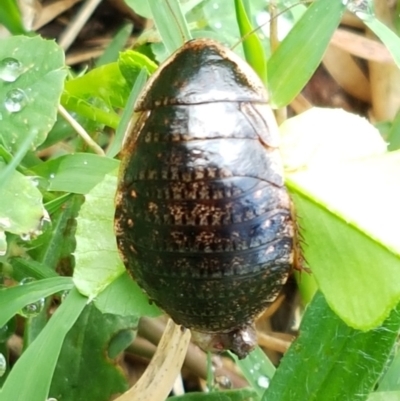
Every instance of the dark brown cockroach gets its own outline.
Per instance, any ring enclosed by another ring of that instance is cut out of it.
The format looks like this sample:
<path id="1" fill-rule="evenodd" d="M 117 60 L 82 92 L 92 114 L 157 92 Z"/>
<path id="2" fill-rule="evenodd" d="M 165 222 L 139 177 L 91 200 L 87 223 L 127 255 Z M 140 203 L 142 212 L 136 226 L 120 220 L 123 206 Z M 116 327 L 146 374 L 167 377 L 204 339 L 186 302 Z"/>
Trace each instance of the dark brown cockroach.
<path id="1" fill-rule="evenodd" d="M 168 59 L 151 78 L 138 100 L 135 109 L 139 114 L 125 141 L 116 200 L 115 228 L 119 251 L 128 270 L 152 300 L 170 315 L 175 322 L 191 329 L 200 346 L 206 349 L 219 350 L 229 349 L 242 358 L 256 345 L 254 319 L 276 299 L 294 264 L 295 229 L 288 192 L 284 185 L 282 164 L 278 148 L 279 134 L 264 86 L 250 66 L 231 51 L 211 39 L 197 39 L 188 42 Z"/>

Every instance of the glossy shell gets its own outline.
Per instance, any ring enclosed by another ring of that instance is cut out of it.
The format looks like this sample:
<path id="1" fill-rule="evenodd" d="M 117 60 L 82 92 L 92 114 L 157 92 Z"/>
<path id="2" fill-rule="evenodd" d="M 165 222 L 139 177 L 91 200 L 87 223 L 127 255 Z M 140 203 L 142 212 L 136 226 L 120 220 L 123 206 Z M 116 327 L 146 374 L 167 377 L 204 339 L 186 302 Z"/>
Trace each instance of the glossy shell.
<path id="1" fill-rule="evenodd" d="M 294 252 L 294 226 L 290 209 L 290 200 L 283 182 L 282 164 L 278 148 L 279 135 L 264 87 L 252 69 L 235 54 L 218 43 L 208 39 L 198 39 L 187 43 L 167 60 L 151 78 L 136 105 L 137 118 L 125 141 L 116 202 L 115 227 L 119 251 L 128 270 L 152 300 L 169 314 L 175 322 L 203 334 L 203 348 L 231 349 L 243 358 L 254 345 L 253 321 L 277 297 L 293 266 Z"/>

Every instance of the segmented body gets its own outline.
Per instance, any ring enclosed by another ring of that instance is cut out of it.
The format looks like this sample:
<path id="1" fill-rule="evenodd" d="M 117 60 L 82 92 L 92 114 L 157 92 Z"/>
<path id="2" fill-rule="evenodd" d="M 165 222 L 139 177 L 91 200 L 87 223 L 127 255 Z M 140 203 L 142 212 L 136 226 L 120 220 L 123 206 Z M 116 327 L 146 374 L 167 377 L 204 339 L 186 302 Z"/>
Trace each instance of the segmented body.
<path id="1" fill-rule="evenodd" d="M 141 113 L 126 140 L 117 195 L 116 232 L 119 250 L 127 267 L 147 294 L 179 324 L 205 333 L 230 333 L 251 323 L 277 296 L 293 265 L 294 225 L 290 209 L 290 200 L 283 182 L 282 165 L 278 148 L 278 133 L 265 90 L 253 71 L 234 54 L 217 43 L 206 38 L 189 42 L 169 59 L 152 78 L 137 104 L 136 109 Z"/>

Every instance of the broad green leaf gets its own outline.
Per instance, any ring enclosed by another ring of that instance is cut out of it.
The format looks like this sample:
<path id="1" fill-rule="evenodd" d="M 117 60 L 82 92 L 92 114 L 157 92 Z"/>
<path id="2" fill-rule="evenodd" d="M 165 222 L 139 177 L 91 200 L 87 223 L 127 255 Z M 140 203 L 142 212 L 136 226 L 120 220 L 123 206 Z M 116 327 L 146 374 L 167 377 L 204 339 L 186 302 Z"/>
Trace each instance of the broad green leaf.
<path id="1" fill-rule="evenodd" d="M 121 55 L 118 60 L 119 66 L 121 73 L 124 77 L 128 84 L 128 85 L 133 87 L 142 69 L 144 69 L 146 73 L 146 77 L 148 77 L 155 72 L 158 67 L 156 63 L 155 63 L 145 55 L 141 53 L 132 50 L 128 50 L 119 54 Z"/>
<path id="2" fill-rule="evenodd" d="M 106 174 L 118 168 L 119 162 L 113 159 L 99 156 L 94 154 L 84 153 L 78 153 L 62 156 L 48 161 L 32 168 L 34 173 L 49 180 L 48 191 L 60 191 L 84 194 L 88 192 L 103 179 Z"/>
<path id="3" fill-rule="evenodd" d="M 112 174 L 104 176 L 106 177 L 86 195 L 86 200 L 81 209 L 77 223 L 76 240 L 77 244 L 75 254 L 76 265 L 73 278 L 75 284 L 80 292 L 91 299 L 95 297 L 109 285 L 113 281 L 126 271 L 119 257 L 113 228 L 114 214 L 114 199 L 116 188 L 117 176 Z"/>
<path id="4" fill-rule="evenodd" d="M 42 230 L 44 221 L 50 221 L 42 202 L 42 195 L 33 180 L 16 171 L 12 171 L 7 179 L 0 184 L 0 232 L 7 231 L 22 236 L 22 238 L 27 240 L 42 233 Z M 6 169 L 6 165 L 0 162 L 0 173 Z M 3 253 L 5 253 L 4 247 Z"/>
<path id="5" fill-rule="evenodd" d="M 56 119 L 57 109 L 66 73 L 63 50 L 53 41 L 45 40 L 39 37 L 15 36 L 1 40 L 0 51 L 0 79 L 0 109 L 2 136 L 2 142 L 6 148 L 14 152 L 20 147 L 26 136 L 35 133 L 30 146 L 34 149 L 45 140 Z"/>
<path id="6" fill-rule="evenodd" d="M 285 169 L 288 172 L 310 168 L 318 169 L 327 167 L 333 168 L 340 163 L 382 154 L 387 151 L 387 145 L 376 128 L 369 123 L 367 119 L 340 109 L 334 109 L 314 107 L 294 117 L 288 119 L 281 124 L 279 128 L 281 133 L 281 152 Z"/>
<path id="7" fill-rule="evenodd" d="M 20 11 L 16 0 L 2 0 L 2 7 L 0 7 L 0 24 L 3 25 L 14 35 L 24 34 L 25 30 L 23 25 Z"/>
<path id="8" fill-rule="evenodd" d="M 53 374 L 60 351 L 65 337 L 67 333 L 78 318 L 88 299 L 83 297 L 74 289 L 69 294 L 66 299 L 56 311 L 44 329 L 17 361 L 0 392 L 0 401 L 24 401 L 28 400 L 33 401 L 42 401 L 47 399 Z"/>
<path id="9" fill-rule="evenodd" d="M 25 305 L 30 304 L 55 293 L 70 289 L 73 287 L 71 278 L 65 277 L 55 277 L 16 286 L 0 289 L 0 327 L 4 326 L 4 324 L 23 308 Z"/>
<path id="10" fill-rule="evenodd" d="M 250 388 L 244 388 L 240 389 L 222 391 L 218 391 L 207 393 L 188 393 L 182 396 L 177 396 L 169 397 L 167 401 L 258 401 L 258 396 L 255 390 Z"/>
<path id="11" fill-rule="evenodd" d="M 388 313 L 400 301 L 400 284 L 398 277 L 400 266 L 400 244 L 397 229 L 400 223 L 400 215 L 394 212 L 400 203 L 400 193 L 398 189 L 398 179 L 400 172 L 400 152 L 392 152 L 379 157 L 343 164 L 331 169 L 312 169 L 291 174 L 287 182 L 291 190 L 299 218 L 299 223 L 304 240 L 303 250 L 307 261 L 317 281 L 329 304 L 336 313 L 352 327 L 367 330 L 381 323 Z"/>
<path id="12" fill-rule="evenodd" d="M 136 333 L 139 318 L 130 316 L 124 317 L 108 314 L 103 314 L 92 304 L 88 304 L 65 338 L 55 369 L 49 396 L 65 401 L 86 401 L 90 400 L 101 401 L 109 401 L 112 395 L 124 392 L 127 388 L 126 380 L 115 359 L 109 357 L 109 347 L 117 339 L 121 339 L 120 333 Z M 130 344 L 125 342 L 121 348 L 125 348 Z M 132 335 L 125 338 L 132 342 Z"/>
<path id="13" fill-rule="evenodd" d="M 310 6 L 293 28 L 270 58 L 268 64 L 269 89 L 271 94 L 271 101 L 273 106 L 279 108 L 287 105 L 297 96 L 313 74 L 320 62 L 323 56 L 333 32 L 339 24 L 342 15 L 345 9 L 345 5 L 339 0 L 316 0 Z"/>
<path id="14" fill-rule="evenodd" d="M 93 122 L 97 124 L 103 124 L 109 127 L 114 128 L 118 126 L 119 121 L 119 117 L 117 113 L 111 110 L 104 110 L 104 103 L 99 107 L 95 106 L 90 102 L 78 97 L 69 95 L 68 93 L 64 92 L 61 98 L 61 102 L 64 107 L 70 111 L 77 113 L 81 117 Z"/>
<path id="15" fill-rule="evenodd" d="M 375 392 L 370 394 L 367 400 L 368 401 L 400 401 L 400 391 L 386 391 L 384 392 Z"/>
<path id="16" fill-rule="evenodd" d="M 400 267 L 400 244 L 396 229 L 400 222 L 400 214 L 393 213 L 400 201 L 400 193 L 397 189 L 400 170 L 400 152 L 384 153 L 386 146 L 376 129 L 365 120 L 342 111 L 314 109 L 284 123 L 281 128 L 283 135 L 282 151 L 287 169 L 287 182 L 296 206 L 301 234 L 304 239 L 303 252 L 313 275 L 331 307 L 346 323 L 355 328 L 367 330 L 381 323 L 390 311 L 400 301 L 400 284 L 396 278 Z"/>
<path id="17" fill-rule="evenodd" d="M 116 60 L 115 62 L 95 68 L 84 75 L 70 80 L 65 83 L 65 90 L 63 98 L 73 97 L 85 100 L 92 99 L 93 97 L 97 97 L 103 100 L 107 106 L 120 107 L 120 108 L 124 107 L 125 102 L 129 95 L 129 89 L 123 76 L 120 71 L 118 62 Z"/>
<path id="18" fill-rule="evenodd" d="M 260 398 L 269 386 L 270 381 L 274 375 L 276 370 L 272 363 L 265 354 L 263 350 L 259 347 L 258 347 L 253 351 L 243 360 L 239 360 L 236 356 L 231 353 L 231 357 L 233 358 L 247 380 L 254 390 L 256 391 Z"/>
<path id="19" fill-rule="evenodd" d="M 129 275 L 128 273 L 124 273 L 111 283 L 94 301 L 97 308 L 104 313 L 110 313 L 122 316 L 145 316 L 154 317 L 159 315 L 162 313 L 155 305 L 150 303 L 148 298 Z"/>
<path id="20" fill-rule="evenodd" d="M 267 82 L 267 75 L 266 56 L 261 41 L 256 32 L 250 33 L 254 30 L 246 13 L 242 0 L 235 0 L 235 4 L 236 16 L 241 36 L 245 38 L 242 44 L 247 62 L 250 64 L 257 73 L 261 80 L 265 83 Z"/>
<path id="21" fill-rule="evenodd" d="M 75 240 L 76 218 L 80 208 L 84 201 L 83 195 L 74 195 L 64 202 L 52 216 L 52 222 L 51 229 L 47 229 L 39 238 L 31 243 L 32 248 L 28 254 L 36 261 L 55 271 L 60 271 L 62 275 L 71 275 L 73 270 L 74 262 L 73 258 L 71 254 L 75 249 L 76 244 Z"/>
<path id="22" fill-rule="evenodd" d="M 400 306 L 396 307 L 382 326 L 368 332 L 361 332 L 346 326 L 342 320 L 329 308 L 323 296 L 319 293 L 314 298 L 305 313 L 300 329 L 300 336 L 291 346 L 281 361 L 268 389 L 263 397 L 262 401 L 329 401 L 346 400 L 359 401 L 366 400 L 386 365 L 388 357 L 395 343 L 400 325 Z"/>
<path id="23" fill-rule="evenodd" d="M 400 260 L 399 255 L 391 251 L 369 236 L 366 232 L 355 225 L 354 218 L 359 217 L 365 221 L 365 216 L 360 216 L 360 212 L 364 211 L 365 215 L 374 208 L 386 209 L 381 206 L 362 197 L 362 192 L 366 192 L 362 185 L 353 184 L 350 193 L 344 183 L 344 177 L 355 180 L 359 178 L 357 174 L 349 174 L 349 169 L 345 169 L 339 177 L 343 179 L 338 183 L 338 177 L 325 175 L 325 179 L 330 180 L 332 185 L 331 190 L 339 191 L 347 199 L 354 199 L 353 207 L 357 204 L 360 210 L 357 216 L 347 218 L 329 210 L 334 207 L 334 200 L 326 202 L 316 198 L 316 190 L 311 195 L 305 196 L 305 183 L 295 183 L 287 181 L 299 217 L 298 221 L 304 241 L 302 248 L 308 265 L 319 286 L 333 310 L 348 324 L 359 329 L 367 330 L 380 324 L 400 298 L 400 284 L 397 279 L 400 266 Z M 391 220 L 379 220 L 380 215 L 375 217 L 375 222 L 382 226 L 380 233 L 385 236 L 382 221 L 386 222 Z M 385 188 L 379 187 L 374 189 L 378 195 L 380 191 L 389 194 Z M 393 231 L 392 227 L 388 227 L 389 231 Z M 385 222 L 385 228 L 389 225 Z M 396 240 L 396 236 L 390 240 Z"/>

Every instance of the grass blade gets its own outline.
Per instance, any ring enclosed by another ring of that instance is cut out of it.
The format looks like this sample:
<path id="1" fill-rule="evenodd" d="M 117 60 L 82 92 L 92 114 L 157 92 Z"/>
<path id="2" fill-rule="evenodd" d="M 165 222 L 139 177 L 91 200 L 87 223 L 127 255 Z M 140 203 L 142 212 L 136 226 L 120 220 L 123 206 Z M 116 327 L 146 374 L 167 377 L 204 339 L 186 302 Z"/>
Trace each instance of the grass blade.
<path id="1" fill-rule="evenodd" d="M 0 393 L 0 401 L 24 401 L 28 400 L 33 401 L 41 401 L 46 400 L 49 392 L 51 381 L 58 357 L 65 337 L 67 333 L 78 318 L 88 299 L 79 294 L 76 289 L 73 289 L 52 317 L 44 329 L 18 360 L 7 379 Z"/>
<path id="2" fill-rule="evenodd" d="M 308 9 L 272 55 L 268 63 L 269 87 L 271 94 L 272 105 L 278 108 L 283 107 L 290 103 L 301 90 L 308 81 L 316 69 L 322 58 L 331 37 L 338 25 L 345 8 L 341 1 L 335 0 L 316 0 Z"/>
<path id="3" fill-rule="evenodd" d="M 300 330 L 300 336 L 292 345 L 282 360 L 279 368 L 276 372 L 269 388 L 264 395 L 263 401 L 291 401 L 295 400 L 310 401 L 329 401 L 346 400 L 359 401 L 366 400 L 384 368 L 388 357 L 396 340 L 400 322 L 400 306 L 396 307 L 382 326 L 367 332 L 355 330 L 345 325 L 343 321 L 332 312 L 322 294 L 318 293 L 305 313 Z"/>

